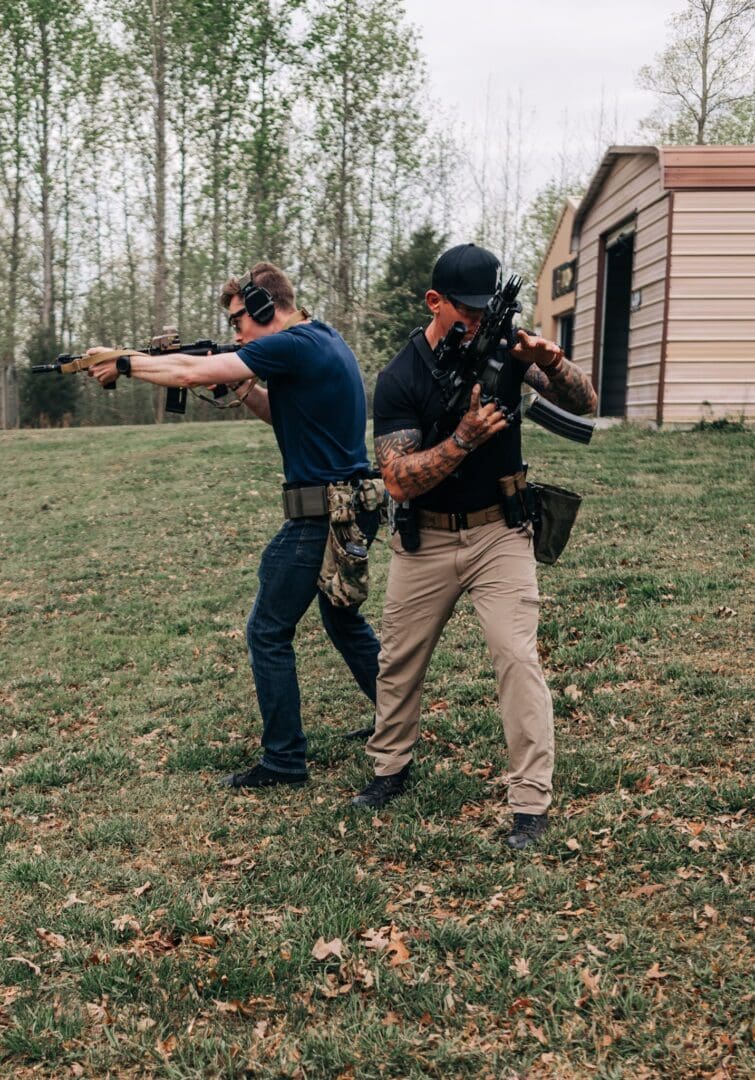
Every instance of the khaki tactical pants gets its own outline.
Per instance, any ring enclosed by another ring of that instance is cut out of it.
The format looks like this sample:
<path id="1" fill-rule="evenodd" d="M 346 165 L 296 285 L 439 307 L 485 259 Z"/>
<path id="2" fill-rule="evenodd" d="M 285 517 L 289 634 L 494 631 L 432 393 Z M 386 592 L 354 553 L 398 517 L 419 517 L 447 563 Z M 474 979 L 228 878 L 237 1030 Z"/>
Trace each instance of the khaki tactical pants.
<path id="1" fill-rule="evenodd" d="M 532 543 L 523 531 L 508 529 L 501 520 L 457 532 L 421 529 L 421 549 L 409 554 L 402 549 L 398 533 L 391 538 L 392 555 L 382 625 L 377 688 L 376 730 L 366 746 L 378 776 L 394 774 L 410 761 L 419 733 L 420 701 L 425 673 L 437 641 L 461 594 L 468 591 L 481 623 L 494 662 L 502 722 L 509 755 L 509 805 L 518 813 L 543 814 L 550 804 L 554 750 L 552 702 L 538 659 L 536 644 L 539 599 Z"/>

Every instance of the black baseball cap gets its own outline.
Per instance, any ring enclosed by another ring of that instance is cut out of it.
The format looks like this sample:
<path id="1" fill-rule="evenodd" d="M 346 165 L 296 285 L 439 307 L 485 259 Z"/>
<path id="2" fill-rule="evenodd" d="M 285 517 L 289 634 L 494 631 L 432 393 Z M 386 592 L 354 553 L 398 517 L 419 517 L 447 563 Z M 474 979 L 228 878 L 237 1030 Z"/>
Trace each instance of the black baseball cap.
<path id="1" fill-rule="evenodd" d="M 496 290 L 500 281 L 501 267 L 499 261 L 493 253 L 472 243 L 454 246 L 439 257 L 432 271 L 432 288 L 444 296 L 451 298 L 473 308 L 484 308 Z"/>

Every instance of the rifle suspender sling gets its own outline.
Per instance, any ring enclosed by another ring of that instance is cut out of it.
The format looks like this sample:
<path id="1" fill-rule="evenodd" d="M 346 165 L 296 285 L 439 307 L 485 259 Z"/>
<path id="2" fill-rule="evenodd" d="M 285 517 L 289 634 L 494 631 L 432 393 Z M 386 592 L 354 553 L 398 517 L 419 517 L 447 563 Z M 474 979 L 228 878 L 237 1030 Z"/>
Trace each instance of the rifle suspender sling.
<path id="1" fill-rule="evenodd" d="M 423 328 L 418 327 L 413 330 L 409 336 L 412 343 L 435 380 L 438 380 L 438 369 L 435 360 L 435 356 L 427 341 Z"/>

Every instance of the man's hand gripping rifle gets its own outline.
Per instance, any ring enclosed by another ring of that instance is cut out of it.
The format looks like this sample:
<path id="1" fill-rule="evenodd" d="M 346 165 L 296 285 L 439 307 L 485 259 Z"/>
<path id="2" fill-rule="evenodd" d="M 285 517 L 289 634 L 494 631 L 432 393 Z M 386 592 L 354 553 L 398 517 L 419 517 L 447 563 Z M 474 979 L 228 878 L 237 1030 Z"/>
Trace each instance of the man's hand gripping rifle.
<path id="1" fill-rule="evenodd" d="M 518 363 L 509 353 L 516 343 L 517 329 L 514 325 L 514 318 L 522 309 L 517 297 L 524 280 L 517 275 L 513 275 L 489 300 L 474 336 L 468 344 L 462 344 L 467 329 L 461 321 L 454 324 L 435 350 L 437 368 L 436 375 L 441 387 L 448 423 L 453 423 L 468 409 L 473 386 L 479 382 L 481 388 L 480 405 L 494 401 L 510 422 L 517 422 L 524 413 L 541 426 L 554 433 L 578 442 L 589 443 L 595 424 L 547 401 L 533 392 L 513 410 L 509 410 L 499 401 L 499 379 L 505 363 Z M 445 434 L 437 424 L 425 445 L 431 445 Z"/>
<path id="2" fill-rule="evenodd" d="M 85 370 L 97 363 L 124 357 L 129 357 L 142 353 L 153 355 L 174 352 L 197 356 L 215 355 L 237 351 L 237 345 L 221 344 L 205 338 L 188 344 L 181 343 L 176 327 L 165 326 L 162 334 L 152 337 L 149 347 L 145 349 L 115 349 L 99 352 L 95 355 L 75 355 L 61 354 L 53 364 L 34 365 L 31 369 L 33 374 L 48 373 L 69 374 Z M 187 388 L 169 387 L 166 391 L 166 412 L 183 414 L 186 410 Z M 195 396 L 210 403 L 219 408 L 230 408 L 242 403 L 236 399 L 229 403 L 223 403 L 218 400 L 228 394 L 229 387 L 219 384 L 212 387 L 212 397 L 192 391 Z M 104 388 L 110 390 L 116 389 L 115 380 Z"/>

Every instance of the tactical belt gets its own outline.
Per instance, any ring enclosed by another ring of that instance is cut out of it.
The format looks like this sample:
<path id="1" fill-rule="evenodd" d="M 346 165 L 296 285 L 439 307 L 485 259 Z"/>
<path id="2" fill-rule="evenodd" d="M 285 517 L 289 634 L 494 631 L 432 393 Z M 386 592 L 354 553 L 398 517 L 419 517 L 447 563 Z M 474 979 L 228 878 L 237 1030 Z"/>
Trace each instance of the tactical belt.
<path id="1" fill-rule="evenodd" d="M 282 494 L 284 515 L 285 519 L 308 517 L 320 517 L 328 514 L 328 485 L 294 488 L 284 488 Z"/>
<path id="2" fill-rule="evenodd" d="M 418 519 L 420 527 L 454 532 L 475 527 L 503 519 L 503 511 L 500 505 L 495 505 L 473 512 L 466 513 L 462 512 L 445 513 L 432 511 L 418 508 Z"/>

